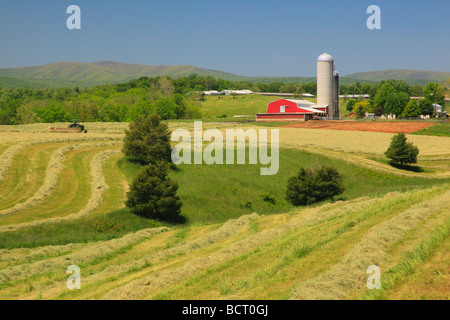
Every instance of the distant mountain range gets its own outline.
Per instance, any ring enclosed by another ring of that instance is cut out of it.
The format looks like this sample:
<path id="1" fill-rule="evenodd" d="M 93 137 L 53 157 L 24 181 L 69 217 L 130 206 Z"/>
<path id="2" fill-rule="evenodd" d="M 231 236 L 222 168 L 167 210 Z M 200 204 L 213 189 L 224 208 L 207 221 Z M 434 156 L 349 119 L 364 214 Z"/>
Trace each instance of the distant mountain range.
<path id="1" fill-rule="evenodd" d="M 17 68 L 0 68 L 0 86 L 8 88 L 14 88 L 26 86 L 30 88 L 61 87 L 89 87 L 97 85 L 123 82 L 144 76 L 154 77 L 159 76 L 168 76 L 176 78 L 196 73 L 202 76 L 210 76 L 232 81 L 246 81 L 268 83 L 272 82 L 301 83 L 316 81 L 315 77 L 251 77 L 238 75 L 222 71 L 201 68 L 189 65 L 167 66 L 154 66 L 122 63 L 110 61 L 102 61 L 90 63 L 66 62 L 54 63 L 42 66 L 37 66 Z M 444 72 L 402 70 L 385 70 L 377 71 L 356 73 L 341 78 L 341 83 L 346 84 L 358 81 L 363 82 L 374 82 L 386 79 L 399 79 L 414 83 L 426 84 L 430 81 L 439 81 L 450 77 L 450 72 Z"/>
<path id="2" fill-rule="evenodd" d="M 373 71 L 365 72 L 361 72 L 355 73 L 348 75 L 348 77 L 361 80 L 368 80 L 377 82 L 383 80 L 391 79 L 404 80 L 411 84 L 419 83 L 420 84 L 427 83 L 431 81 L 441 81 L 450 78 L 450 72 L 428 71 L 424 71 L 401 69 L 391 69 L 387 70 Z"/>

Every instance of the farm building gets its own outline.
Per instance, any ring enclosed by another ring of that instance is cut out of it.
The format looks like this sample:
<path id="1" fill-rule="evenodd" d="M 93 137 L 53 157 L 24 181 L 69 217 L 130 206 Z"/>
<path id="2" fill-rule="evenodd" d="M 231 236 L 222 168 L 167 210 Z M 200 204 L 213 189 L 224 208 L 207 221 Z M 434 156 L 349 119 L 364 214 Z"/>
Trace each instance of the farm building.
<path id="1" fill-rule="evenodd" d="M 215 90 L 209 90 L 211 91 L 206 91 L 202 92 L 205 93 L 203 94 L 207 96 L 216 95 L 221 95 L 221 93 Z"/>
<path id="2" fill-rule="evenodd" d="M 437 104 L 432 104 L 435 112 L 437 114 L 442 113 L 443 109 L 443 107 L 441 105 Z"/>
<path id="3" fill-rule="evenodd" d="M 269 104 L 265 114 L 257 114 L 256 121 L 274 121 L 293 120 L 304 121 L 317 118 L 330 119 L 340 119 L 339 106 L 339 75 L 334 67 L 334 60 L 332 56 L 326 53 L 319 56 L 317 60 L 317 105 L 308 101 L 302 100 L 280 99 Z"/>
<path id="4" fill-rule="evenodd" d="M 257 121 L 283 121 L 287 120 L 292 121 L 292 120 L 303 121 L 311 119 L 315 117 L 322 117 L 327 115 L 327 106 L 318 106 L 311 102 L 304 100 L 281 99 L 276 101 L 269 103 L 266 113 L 261 114 L 257 114 Z"/>
<path id="5" fill-rule="evenodd" d="M 224 90 L 219 93 L 221 95 L 233 95 L 231 94 L 238 95 L 242 95 L 253 94 L 253 92 L 249 90 Z"/>

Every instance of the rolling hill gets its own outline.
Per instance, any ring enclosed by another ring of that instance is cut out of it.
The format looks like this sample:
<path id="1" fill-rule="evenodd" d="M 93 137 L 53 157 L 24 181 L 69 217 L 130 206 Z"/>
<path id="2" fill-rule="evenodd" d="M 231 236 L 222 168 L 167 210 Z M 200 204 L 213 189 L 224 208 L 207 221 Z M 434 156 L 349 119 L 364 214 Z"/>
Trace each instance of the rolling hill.
<path id="1" fill-rule="evenodd" d="M 172 66 L 162 65 L 144 65 L 123 63 L 111 61 L 101 61 L 89 63 L 69 62 L 59 62 L 41 66 L 35 66 L 16 68 L 0 68 L 0 86 L 8 88 L 28 87 L 33 89 L 51 87 L 89 87 L 98 85 L 123 82 L 144 76 L 154 77 L 159 76 L 168 76 L 175 78 L 196 74 L 203 76 L 210 76 L 232 81 L 246 81 L 266 83 L 274 82 L 297 83 L 302 83 L 315 81 L 316 77 L 253 77 L 238 75 L 222 71 L 202 68 L 190 65 L 176 65 Z M 375 82 L 386 79 L 397 79 L 404 80 L 411 84 L 419 83 L 423 85 L 431 81 L 439 81 L 450 77 L 450 72 L 445 72 L 402 70 L 385 70 L 355 73 L 341 78 L 341 84 L 349 84 L 357 81 L 364 82 Z"/>
<path id="2" fill-rule="evenodd" d="M 50 87 L 50 88 L 61 87 L 89 87 L 99 85 L 124 82 L 144 76 L 154 77 L 159 76 L 168 76 L 175 78 L 196 74 L 203 76 L 211 76 L 231 81 L 246 81 L 266 83 L 276 82 L 293 83 L 303 83 L 316 81 L 316 77 L 253 77 L 238 75 L 222 71 L 202 68 L 190 65 L 176 65 L 172 66 L 158 65 L 145 65 L 122 63 L 111 61 L 101 61 L 90 63 L 66 62 L 59 62 L 41 66 L 36 66 L 17 68 L 0 68 L 0 86 L 8 88 L 28 87 L 34 89 Z M 347 77 L 342 77 L 340 82 L 345 85 L 359 80 Z"/>
<path id="3" fill-rule="evenodd" d="M 209 75 L 230 80 L 234 80 L 240 77 L 226 72 L 204 69 L 189 65 L 173 66 L 150 66 L 134 64 L 128 64 L 109 61 L 101 61 L 92 63 L 64 62 L 54 63 L 42 66 L 37 66 L 18 68 L 6 68 L 0 69 L 0 76 L 5 77 L 5 81 L 0 77 L 0 85 L 6 87 L 20 87 L 24 83 L 28 83 L 30 87 L 54 87 L 67 86 L 72 87 L 76 86 L 85 87 L 110 83 L 124 82 L 136 78 L 144 76 L 168 76 L 176 78 L 196 73 L 200 75 Z"/>
<path id="4" fill-rule="evenodd" d="M 390 70 L 385 70 L 353 73 L 347 76 L 348 77 L 360 80 L 368 80 L 377 82 L 383 80 L 391 79 L 404 80 L 411 84 L 425 84 L 431 81 L 438 82 L 450 78 L 450 72 L 428 71 L 413 70 L 401 69 L 388 69 Z"/>
<path id="5" fill-rule="evenodd" d="M 75 133 L 50 133 L 44 123 L 21 126 L 0 126 L 0 270 L 0 300 L 126 300 L 243 300 L 418 299 L 449 299 L 450 198 L 450 174 L 449 137 L 408 136 L 421 150 L 419 165 L 434 172 L 415 172 L 402 170 L 370 159 L 371 155 L 382 156 L 393 134 L 385 133 L 340 131 L 332 135 L 329 130 L 280 128 L 280 173 L 273 176 L 260 176 L 259 165 L 181 165 L 169 175 L 179 182 L 184 213 L 190 222 L 182 225 L 165 224 L 135 215 L 125 208 L 126 193 L 140 166 L 127 160 L 121 152 L 123 138 L 127 123 L 88 123 L 89 133 L 81 137 Z M 343 175 L 346 191 L 340 199 L 303 207 L 293 207 L 283 203 L 287 180 L 299 166 L 334 165 Z M 381 289 L 368 289 L 368 267 L 377 266 L 381 273 Z M 70 272 L 78 267 L 81 282 L 79 290 L 73 290 Z M 172 122 L 169 127 L 193 130 L 193 123 Z M 221 126 L 212 123 L 204 128 L 239 128 L 234 123 Z M 269 203 L 262 196 L 271 193 L 276 201 Z M 250 202 L 252 206 L 240 207 L 243 202 Z"/>

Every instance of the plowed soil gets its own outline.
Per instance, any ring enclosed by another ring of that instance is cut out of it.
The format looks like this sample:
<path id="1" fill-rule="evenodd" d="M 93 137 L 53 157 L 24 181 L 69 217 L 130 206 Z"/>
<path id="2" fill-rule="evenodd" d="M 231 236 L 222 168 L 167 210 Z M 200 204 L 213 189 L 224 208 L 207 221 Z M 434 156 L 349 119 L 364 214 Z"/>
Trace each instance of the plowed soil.
<path id="1" fill-rule="evenodd" d="M 397 122 L 393 121 L 391 122 L 387 121 L 383 122 L 379 121 L 325 121 L 320 120 L 318 121 L 310 121 L 285 125 L 282 127 L 297 128 L 338 130 L 359 131 L 378 132 L 393 133 L 398 133 L 402 132 L 406 134 L 414 132 L 435 125 L 434 123 L 426 122 Z"/>

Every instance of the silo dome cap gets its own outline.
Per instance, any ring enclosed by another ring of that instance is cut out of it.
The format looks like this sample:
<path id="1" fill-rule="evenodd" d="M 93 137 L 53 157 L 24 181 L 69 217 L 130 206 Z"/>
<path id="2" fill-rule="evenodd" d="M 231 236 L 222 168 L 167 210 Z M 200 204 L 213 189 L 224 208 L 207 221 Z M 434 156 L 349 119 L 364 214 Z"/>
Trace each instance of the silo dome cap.
<path id="1" fill-rule="evenodd" d="M 332 56 L 329 54 L 325 53 L 321 55 L 318 58 L 318 62 L 334 62 L 334 60 Z"/>

